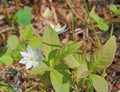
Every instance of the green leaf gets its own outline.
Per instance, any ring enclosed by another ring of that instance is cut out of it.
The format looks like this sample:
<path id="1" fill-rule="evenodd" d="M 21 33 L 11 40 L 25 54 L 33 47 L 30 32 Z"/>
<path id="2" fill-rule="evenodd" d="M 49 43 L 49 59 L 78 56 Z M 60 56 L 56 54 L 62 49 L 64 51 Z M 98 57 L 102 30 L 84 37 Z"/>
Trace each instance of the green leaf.
<path id="1" fill-rule="evenodd" d="M 69 55 L 64 58 L 65 62 L 66 65 L 70 68 L 74 68 L 79 67 L 80 64 L 79 63 L 74 57 L 71 53 L 70 55 Z"/>
<path id="2" fill-rule="evenodd" d="M 44 73 L 40 75 L 41 79 L 43 82 L 45 86 L 46 87 L 51 86 L 50 76 L 50 72 L 48 71 L 46 72 L 44 72 Z"/>
<path id="3" fill-rule="evenodd" d="M 16 15 L 18 24 L 23 27 L 25 27 L 29 24 L 31 23 L 32 17 L 30 7 L 27 7 L 27 6 L 22 10 L 17 11 Z"/>
<path id="4" fill-rule="evenodd" d="M 96 14 L 90 13 L 90 17 L 94 19 L 97 23 L 105 21 L 103 19 Z"/>
<path id="5" fill-rule="evenodd" d="M 13 35 L 9 37 L 7 43 L 7 47 L 12 50 L 16 48 L 19 43 L 17 36 Z"/>
<path id="6" fill-rule="evenodd" d="M 91 73 L 92 72 L 87 70 L 87 66 L 83 65 L 85 64 L 80 64 L 76 71 L 75 75 L 77 80 L 78 81 L 83 78 L 84 78 L 88 77 Z"/>
<path id="7" fill-rule="evenodd" d="M 114 13 L 118 15 L 120 15 L 120 10 L 118 10 L 116 6 L 113 4 L 112 3 L 109 7 L 110 10 Z"/>
<path id="8" fill-rule="evenodd" d="M 19 42 L 19 43 L 14 49 L 8 48 L 6 52 L 7 53 L 9 54 L 14 58 L 18 60 L 21 59 L 21 54 L 20 53 L 21 51 L 25 51 L 26 47 L 24 42 Z"/>
<path id="9" fill-rule="evenodd" d="M 82 92 L 84 89 L 84 85 L 85 87 L 86 82 L 88 82 L 88 79 L 86 78 L 82 78 L 79 83 L 79 84 L 82 88 Z"/>
<path id="10" fill-rule="evenodd" d="M 55 90 L 55 92 L 69 92 L 69 80 L 68 82 L 67 78 L 69 78 L 68 74 L 64 74 L 63 76 L 63 74 L 59 72 L 54 70 L 55 71 L 50 72 L 50 79 L 52 83 L 53 87 Z M 64 79 L 65 77 L 66 79 Z M 67 75 L 67 76 L 66 77 L 66 75 Z"/>
<path id="11" fill-rule="evenodd" d="M 9 65 L 13 64 L 13 58 L 8 54 L 6 54 L 1 57 L 0 58 L 0 62 L 1 62 L 6 65 Z"/>
<path id="12" fill-rule="evenodd" d="M 15 92 L 10 85 L 4 82 L 0 82 L 0 91 L 7 92 Z"/>
<path id="13" fill-rule="evenodd" d="M 99 23 L 98 24 L 98 28 L 101 30 L 107 31 L 109 28 L 108 24 L 101 22 Z"/>
<path id="14" fill-rule="evenodd" d="M 44 62 L 40 62 L 40 63 L 39 67 L 35 68 L 32 68 L 30 71 L 31 74 L 41 74 L 45 72 L 46 71 L 50 71 L 50 69 Z"/>
<path id="15" fill-rule="evenodd" d="M 80 65 L 84 66 L 84 70 L 87 70 L 87 66 L 86 61 L 84 55 L 83 56 L 80 52 L 79 54 L 71 54 L 67 56 L 64 58 L 65 62 L 66 65 L 70 67 L 68 68 L 75 68 L 80 66 Z M 86 67 L 86 68 L 85 69 L 85 67 Z"/>
<path id="16" fill-rule="evenodd" d="M 103 69 L 105 69 L 110 66 L 114 58 L 116 50 L 116 41 L 114 36 L 112 36 L 106 43 L 105 45 L 95 52 L 93 53 L 90 59 L 91 60 L 89 64 L 89 69 L 95 71 L 99 71 Z"/>
<path id="17" fill-rule="evenodd" d="M 61 46 L 60 41 L 57 34 L 52 28 L 48 26 L 45 30 L 43 34 L 43 45 L 42 45 L 45 55 L 46 59 L 48 60 L 49 53 L 54 50 L 59 48 L 60 44 Z M 57 46 L 58 46 L 58 47 L 57 48 Z"/>
<path id="18" fill-rule="evenodd" d="M 29 45 L 34 49 L 36 49 L 42 47 L 41 44 L 42 46 L 42 41 L 41 37 L 31 37 L 33 38 L 29 39 Z"/>
<path id="19" fill-rule="evenodd" d="M 63 70 L 63 71 L 68 69 L 68 67 L 63 63 L 61 63 L 57 65 L 54 67 L 54 69 L 59 71 Z"/>
<path id="20" fill-rule="evenodd" d="M 100 17 L 96 14 L 94 14 L 90 13 L 91 18 L 93 18 L 98 24 L 98 28 L 102 30 L 107 31 L 109 27 L 108 24 L 104 23 L 104 19 Z"/>
<path id="21" fill-rule="evenodd" d="M 30 26 L 26 26 L 22 32 L 22 36 L 23 40 L 28 40 L 32 38 L 34 34 L 34 31 L 32 27 Z"/>
<path id="22" fill-rule="evenodd" d="M 90 92 L 94 92 L 94 90 L 93 83 L 91 78 L 89 78 L 88 83 L 88 88 Z"/>
<path id="23" fill-rule="evenodd" d="M 90 76 L 92 79 L 93 85 L 96 91 L 99 92 L 108 92 L 108 84 L 106 80 L 102 77 L 95 74 L 91 74 L 91 76 Z"/>
<path id="24" fill-rule="evenodd" d="M 48 57 L 48 61 L 52 60 L 50 61 L 52 62 L 53 61 L 54 63 L 55 54 L 56 56 L 57 49 L 54 49 L 56 50 L 52 50 L 49 54 Z"/>
<path id="25" fill-rule="evenodd" d="M 81 46 L 82 46 L 82 43 L 71 43 L 73 44 L 69 44 L 65 45 L 57 51 L 55 58 L 55 60 L 61 60 L 70 54 L 71 54 L 75 51 Z"/>
<path id="26" fill-rule="evenodd" d="M 89 71 L 88 73 L 87 63 L 85 55 L 82 53 L 75 53 L 77 54 L 73 54 L 74 58 L 79 62 L 79 65 L 76 71 L 76 74 L 77 80 L 81 78 L 86 77 L 91 73 Z"/>
<path id="27" fill-rule="evenodd" d="M 6 53 L 10 54 L 12 57 L 16 59 L 20 59 L 21 58 L 20 51 L 24 51 L 26 47 L 25 46 L 25 42 L 19 42 L 18 38 L 16 37 L 18 36 L 13 35 L 9 37 L 7 43 L 7 49 Z"/>

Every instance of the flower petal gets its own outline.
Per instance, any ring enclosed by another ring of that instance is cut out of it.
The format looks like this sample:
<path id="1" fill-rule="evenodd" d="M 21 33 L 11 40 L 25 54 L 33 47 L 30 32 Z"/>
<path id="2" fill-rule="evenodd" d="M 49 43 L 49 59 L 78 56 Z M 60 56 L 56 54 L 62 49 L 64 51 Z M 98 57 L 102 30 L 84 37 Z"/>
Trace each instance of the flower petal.
<path id="1" fill-rule="evenodd" d="M 44 59 L 45 58 L 41 55 L 40 50 L 41 49 L 36 49 L 35 54 L 35 60 L 38 61 L 43 61 Z"/>
<path id="2" fill-rule="evenodd" d="M 28 45 L 28 46 L 27 50 L 30 55 L 33 56 L 34 55 L 34 51 L 31 47 L 31 46 Z"/>
<path id="3" fill-rule="evenodd" d="M 60 23 L 57 23 L 56 27 L 60 28 L 61 24 L 60 26 Z"/>
<path id="4" fill-rule="evenodd" d="M 40 49 L 39 48 L 35 50 L 34 54 L 35 56 L 39 56 L 40 52 Z"/>
<path id="5" fill-rule="evenodd" d="M 61 31 L 61 28 L 55 28 L 55 30 L 57 33 Z"/>
<path id="6" fill-rule="evenodd" d="M 61 28 L 60 32 L 62 33 L 66 31 L 68 30 L 65 30 L 66 26 L 67 25 L 65 25 Z"/>
<path id="7" fill-rule="evenodd" d="M 26 64 L 30 61 L 29 58 L 24 58 L 20 60 L 19 63 Z"/>
<path id="8" fill-rule="evenodd" d="M 26 58 L 29 58 L 30 56 L 28 53 L 24 52 L 20 52 L 21 55 Z"/>
<path id="9" fill-rule="evenodd" d="M 55 28 L 52 22 L 50 22 L 50 27 L 52 27 L 54 29 Z"/>
<path id="10" fill-rule="evenodd" d="M 38 67 L 39 66 L 39 62 L 37 61 L 36 60 L 33 64 L 33 67 Z"/>
<path id="11" fill-rule="evenodd" d="M 44 60 L 44 58 L 41 54 L 41 56 L 36 57 L 35 61 L 38 61 L 39 62 Z"/>
<path id="12" fill-rule="evenodd" d="M 28 62 L 26 65 L 26 69 L 28 69 L 32 67 L 32 62 Z"/>

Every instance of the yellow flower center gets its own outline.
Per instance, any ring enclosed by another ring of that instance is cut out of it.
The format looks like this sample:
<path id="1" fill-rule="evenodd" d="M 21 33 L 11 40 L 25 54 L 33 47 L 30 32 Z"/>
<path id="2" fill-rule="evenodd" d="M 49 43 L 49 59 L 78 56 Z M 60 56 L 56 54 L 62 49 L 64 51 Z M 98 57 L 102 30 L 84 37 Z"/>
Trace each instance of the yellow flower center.
<path id="1" fill-rule="evenodd" d="M 60 26 L 55 26 L 55 28 L 62 28 L 62 25 L 58 25 Z"/>
<path id="2" fill-rule="evenodd" d="M 35 61 L 35 57 L 33 55 L 30 59 L 30 61 L 34 62 Z"/>

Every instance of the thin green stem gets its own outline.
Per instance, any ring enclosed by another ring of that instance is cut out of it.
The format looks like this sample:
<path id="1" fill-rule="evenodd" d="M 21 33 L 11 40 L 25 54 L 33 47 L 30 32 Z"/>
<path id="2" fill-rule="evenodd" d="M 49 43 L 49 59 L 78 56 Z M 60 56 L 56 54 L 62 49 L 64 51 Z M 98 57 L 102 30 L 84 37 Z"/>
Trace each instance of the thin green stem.
<path id="1" fill-rule="evenodd" d="M 113 25 L 112 23 L 112 27 L 110 31 L 110 37 L 112 37 L 113 33 Z"/>
<path id="2" fill-rule="evenodd" d="M 91 25 L 93 30 L 98 42 L 98 43 L 101 48 L 101 43 L 99 38 L 97 34 L 94 26 L 89 13 L 88 7 L 86 1 L 87 0 L 84 0 L 84 3 L 87 14 Z"/>
<path id="3" fill-rule="evenodd" d="M 72 9 L 72 32 L 73 42 L 74 40 L 74 13 Z"/>
<path id="4" fill-rule="evenodd" d="M 106 69 L 104 69 L 101 76 L 104 78 L 106 73 Z"/>
<path id="5" fill-rule="evenodd" d="M 70 5 L 71 10 L 72 14 L 72 38 L 74 42 L 74 27 L 75 29 L 74 24 L 74 11 L 72 5 Z"/>

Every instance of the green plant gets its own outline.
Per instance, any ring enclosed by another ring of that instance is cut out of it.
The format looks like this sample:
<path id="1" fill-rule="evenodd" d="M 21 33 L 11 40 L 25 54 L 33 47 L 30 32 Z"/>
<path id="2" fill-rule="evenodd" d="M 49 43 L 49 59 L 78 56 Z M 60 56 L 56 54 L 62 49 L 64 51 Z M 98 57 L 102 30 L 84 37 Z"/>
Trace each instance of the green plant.
<path id="1" fill-rule="evenodd" d="M 95 35 L 98 42 L 99 47 L 101 47 L 101 43 L 99 38 L 96 32 L 96 30 L 93 24 L 90 14 L 89 9 L 88 9 L 86 0 L 84 0 L 84 3 L 86 11 L 87 14 L 91 25 Z"/>
<path id="2" fill-rule="evenodd" d="M 26 41 L 28 41 L 28 45 L 29 45 L 33 48 L 35 49 L 40 47 L 41 42 L 41 38 L 34 35 L 34 31 L 33 27 L 32 27 L 29 25 L 32 18 L 32 16 L 30 12 L 30 7 L 25 7 L 24 10 L 21 10 L 17 11 L 16 15 L 14 16 L 13 21 L 16 19 L 17 19 L 18 25 L 23 27 L 22 31 L 20 35 L 21 35 L 21 39 L 20 41 L 16 35 L 13 35 L 9 36 L 7 41 L 6 48 L 8 48 L 4 50 L 4 54 L 2 51 L 0 59 L 0 64 L 10 65 L 13 64 L 13 60 L 17 60 L 16 61 L 20 59 L 21 58 L 20 51 L 25 51 L 26 49 L 26 45 L 25 47 Z"/>
<path id="3" fill-rule="evenodd" d="M 6 44 L 7 50 L 6 48 L 5 54 L 4 52 L 0 58 L 0 61 L 2 64 L 9 65 L 13 64 L 13 59 L 15 59 L 19 60 L 21 57 L 20 53 L 18 52 L 25 50 L 26 46 L 25 48 L 25 43 L 24 42 L 20 42 L 17 37 L 18 36 L 13 35 L 11 36 L 10 36 L 7 42 L 7 46 Z"/>
<path id="4" fill-rule="evenodd" d="M 42 39 L 43 43 L 42 46 L 45 56 L 45 60 L 42 62 L 41 62 L 39 67 L 37 68 L 32 68 L 31 73 L 31 74 L 35 74 L 37 73 L 41 75 L 48 73 L 47 78 L 51 77 L 50 78 L 51 82 L 56 92 L 68 92 L 72 89 L 68 89 L 72 86 L 73 86 L 72 82 L 78 85 L 81 80 L 85 78 L 88 80 L 90 80 L 92 81 L 87 83 L 92 85 L 90 86 L 93 87 L 99 92 L 106 92 L 108 91 L 108 87 L 107 83 L 104 78 L 94 73 L 96 72 L 105 69 L 109 66 L 111 65 L 114 55 L 115 55 L 116 45 L 115 37 L 113 35 L 106 43 L 106 44 L 96 51 L 91 55 L 90 61 L 86 60 L 86 54 L 85 54 L 77 49 L 82 45 L 82 43 L 78 43 L 68 42 L 67 44 L 63 45 L 61 45 L 58 37 L 56 32 L 52 29 L 49 27 L 47 27 L 43 34 L 43 38 Z M 73 73 L 70 73 L 69 69 L 73 69 L 74 75 L 70 75 Z M 73 80 L 71 76 L 73 76 L 77 78 L 76 80 Z M 103 86 L 104 85 L 104 89 L 99 88 Z M 100 79 L 100 83 L 98 85 L 98 83 Z M 84 74 L 88 73 L 87 74 L 87 75 Z M 112 42 L 112 46 L 111 44 Z M 103 84 L 104 82 L 105 84 Z M 43 79 L 44 81 L 44 78 Z"/>
<path id="5" fill-rule="evenodd" d="M 108 84 L 103 75 L 98 75 L 97 72 L 100 71 L 104 70 L 111 65 L 112 62 L 115 54 L 116 48 L 116 42 L 115 37 L 111 35 L 111 36 L 107 42 L 102 47 L 102 44 L 100 43 L 101 47 L 95 51 L 90 55 L 90 59 L 87 58 L 87 53 L 84 52 L 79 49 L 84 43 L 82 42 L 78 42 L 76 43 L 72 41 L 70 41 L 65 44 L 61 44 L 57 33 L 55 30 L 48 26 L 43 33 L 42 37 L 34 35 L 34 30 L 30 25 L 29 27 L 30 20 L 32 18 L 28 18 L 29 20 L 23 20 L 26 21 L 24 25 L 19 24 L 24 27 L 21 33 L 21 40 L 19 40 L 17 36 L 14 35 L 10 36 L 7 42 L 5 53 L 0 57 L 0 64 L 4 64 L 8 65 L 12 64 L 14 60 L 18 59 L 19 60 L 22 58 L 20 54 L 21 53 L 24 58 L 20 61 L 25 61 L 24 64 L 29 65 L 31 66 L 26 69 L 28 69 L 32 67 L 32 65 L 34 66 L 30 71 L 31 74 L 39 74 L 43 80 L 46 86 L 52 85 L 55 91 L 56 92 L 69 92 L 73 90 L 76 92 L 81 92 L 79 91 L 85 92 L 89 91 L 91 92 L 95 92 L 94 89 L 98 92 L 108 92 Z M 23 21 L 22 17 L 20 17 L 20 22 L 19 20 L 19 16 L 24 15 L 25 10 L 20 10 L 21 12 L 18 11 L 18 23 L 22 23 Z M 39 51 L 33 49 L 37 49 L 38 48 L 43 51 L 44 59 L 39 59 L 43 57 Z M 95 19 L 97 18 L 96 22 L 97 21 L 102 21 L 103 23 L 103 20 L 97 16 Z M 39 66 L 33 65 L 35 62 L 39 62 Z M 26 48 L 26 44 L 32 47 Z M 94 27 L 93 23 L 91 21 L 91 25 Z M 88 11 L 89 18 L 91 19 Z M 94 28 L 94 32 L 96 33 L 96 31 Z M 28 63 L 34 62 L 32 64 Z M 27 16 L 26 12 L 25 15 Z M 26 50 L 27 49 L 27 52 L 25 52 Z M 26 10 L 29 11 L 29 10 L 30 9 Z M 30 14 L 30 13 L 31 12 L 27 13 Z M 43 91 L 45 91 L 44 88 Z M 98 37 L 97 35 L 95 36 Z M 100 42 L 99 38 L 98 39 Z"/>
<path id="6" fill-rule="evenodd" d="M 107 31 L 109 28 L 108 24 L 106 24 L 104 19 L 100 17 L 96 14 L 94 14 L 90 13 L 90 17 L 92 18 L 97 22 L 98 26 L 99 29 L 105 31 Z"/>
<path id="7" fill-rule="evenodd" d="M 110 10 L 117 15 L 120 15 L 120 10 L 113 4 L 112 3 L 109 7 Z"/>
<path id="8" fill-rule="evenodd" d="M 2 82 L 0 82 L 0 91 L 5 92 L 15 92 L 9 84 Z"/>
<path id="9" fill-rule="evenodd" d="M 30 7 L 27 7 L 27 6 L 22 10 L 17 11 L 16 15 L 15 15 L 17 19 L 17 21 L 19 25 L 20 26 L 24 27 L 31 23 L 32 15 L 31 14 Z"/>

